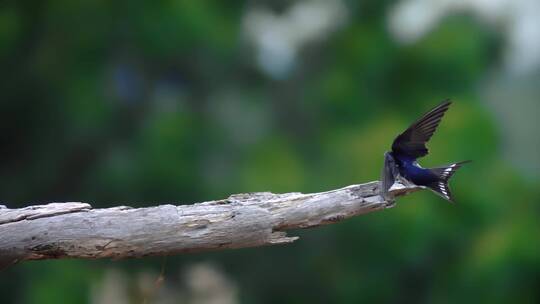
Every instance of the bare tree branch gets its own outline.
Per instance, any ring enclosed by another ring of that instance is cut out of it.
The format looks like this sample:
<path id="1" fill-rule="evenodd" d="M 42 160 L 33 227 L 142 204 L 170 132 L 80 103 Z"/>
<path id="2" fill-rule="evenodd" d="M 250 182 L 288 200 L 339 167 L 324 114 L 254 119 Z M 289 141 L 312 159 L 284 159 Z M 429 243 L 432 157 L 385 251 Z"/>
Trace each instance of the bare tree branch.
<path id="1" fill-rule="evenodd" d="M 230 248 L 237 248 L 289 243 L 299 238 L 286 235 L 285 230 L 305 228 L 334 223 L 358 215 L 395 206 L 393 202 L 383 199 L 379 194 L 379 181 L 324 192 L 307 194 L 297 193 L 275 194 L 267 192 L 237 194 L 225 199 L 189 205 L 173 205 L 169 204 L 145 208 L 118 207 L 94 210 L 89 204 L 77 202 L 54 203 L 12 210 L 0 205 L 0 266 L 19 261 L 64 258 L 128 258 Z M 390 193 L 397 196 L 417 190 L 417 188 L 398 185 Z"/>

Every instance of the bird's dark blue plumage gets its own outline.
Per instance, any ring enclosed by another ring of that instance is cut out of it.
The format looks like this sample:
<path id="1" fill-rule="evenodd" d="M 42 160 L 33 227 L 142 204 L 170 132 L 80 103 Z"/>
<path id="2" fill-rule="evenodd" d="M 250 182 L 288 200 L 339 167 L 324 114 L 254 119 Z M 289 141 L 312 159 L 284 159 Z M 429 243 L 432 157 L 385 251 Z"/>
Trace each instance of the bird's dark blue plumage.
<path id="1" fill-rule="evenodd" d="M 402 133 L 397 136 L 392 145 L 392 151 L 385 153 L 385 161 L 382 180 L 382 193 L 385 198 L 389 196 L 389 190 L 394 183 L 396 179 L 400 178 L 416 185 L 428 188 L 447 200 L 453 203 L 453 198 L 448 185 L 449 178 L 466 162 L 454 163 L 446 166 L 435 168 L 423 168 L 418 164 L 417 159 L 428 154 L 428 150 L 426 144 L 432 136 L 451 103 L 447 100 L 425 114 Z"/>

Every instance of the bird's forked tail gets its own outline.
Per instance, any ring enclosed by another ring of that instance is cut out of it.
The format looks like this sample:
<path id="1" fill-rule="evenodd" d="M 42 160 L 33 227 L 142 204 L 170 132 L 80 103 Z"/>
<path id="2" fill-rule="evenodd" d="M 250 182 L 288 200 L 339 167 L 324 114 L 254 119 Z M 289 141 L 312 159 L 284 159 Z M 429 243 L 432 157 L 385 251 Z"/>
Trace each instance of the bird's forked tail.
<path id="1" fill-rule="evenodd" d="M 430 171 L 435 174 L 438 178 L 438 180 L 426 185 L 429 188 L 442 197 L 450 202 L 454 202 L 453 196 L 450 190 L 448 183 L 449 180 L 456 171 L 464 164 L 470 162 L 470 160 L 466 161 L 455 163 L 451 164 L 447 166 L 435 168 L 431 168 Z"/>

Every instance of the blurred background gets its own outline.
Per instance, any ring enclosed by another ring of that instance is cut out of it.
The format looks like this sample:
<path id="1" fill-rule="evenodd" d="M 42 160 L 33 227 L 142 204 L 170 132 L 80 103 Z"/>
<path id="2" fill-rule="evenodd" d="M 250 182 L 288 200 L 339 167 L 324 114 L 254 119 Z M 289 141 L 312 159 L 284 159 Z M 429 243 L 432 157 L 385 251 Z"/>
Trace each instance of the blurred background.
<path id="1" fill-rule="evenodd" d="M 284 192 L 315 192 L 378 179 L 384 155 L 395 136 L 426 111 L 448 97 L 455 101 L 429 145 L 433 153 L 421 161 L 425 167 L 472 159 L 451 181 L 458 204 L 451 205 L 426 190 L 400 199 L 395 208 L 358 217 L 338 224 L 294 233 L 302 238 L 291 245 L 120 261 L 90 261 L 74 260 L 26 262 L 0 273 L 0 302 L 5 303 L 393 303 L 538 303 L 540 299 L 540 127 L 540 2 L 536 0 L 262 1 L 86 1 L 0 1 L 0 158 L 0 201 L 11 208 L 49 202 L 82 201 L 97 207 L 124 205 L 139 207 L 169 202 L 184 204 L 223 198 L 234 193 L 261 191 Z"/>

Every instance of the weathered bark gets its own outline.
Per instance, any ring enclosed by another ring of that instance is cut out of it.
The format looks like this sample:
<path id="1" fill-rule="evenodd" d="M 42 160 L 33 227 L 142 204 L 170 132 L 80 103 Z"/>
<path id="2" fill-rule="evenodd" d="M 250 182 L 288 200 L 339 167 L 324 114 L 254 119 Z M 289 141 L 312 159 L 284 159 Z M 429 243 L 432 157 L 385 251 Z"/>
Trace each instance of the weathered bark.
<path id="1" fill-rule="evenodd" d="M 93 209 L 89 204 L 76 202 L 54 203 L 17 209 L 10 209 L 0 205 L 0 264 L 26 260 L 61 258 L 125 258 L 155 255 L 167 255 L 186 252 L 290 243 L 299 238 L 286 236 L 285 230 L 313 227 L 337 222 L 353 216 L 391 207 L 395 204 L 379 196 L 379 182 L 372 182 L 325 192 L 308 194 L 297 193 L 273 194 L 268 192 L 237 194 L 225 199 L 189 205 L 163 205 L 145 208 L 117 207 L 102 209 Z M 418 189 L 399 185 L 391 190 L 393 195 L 401 195 Z"/>

